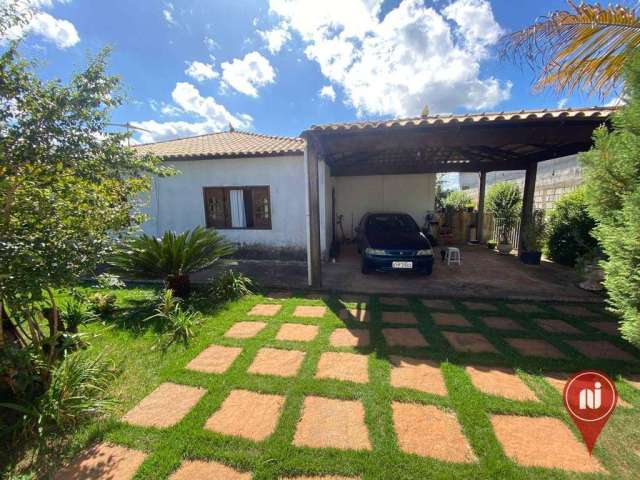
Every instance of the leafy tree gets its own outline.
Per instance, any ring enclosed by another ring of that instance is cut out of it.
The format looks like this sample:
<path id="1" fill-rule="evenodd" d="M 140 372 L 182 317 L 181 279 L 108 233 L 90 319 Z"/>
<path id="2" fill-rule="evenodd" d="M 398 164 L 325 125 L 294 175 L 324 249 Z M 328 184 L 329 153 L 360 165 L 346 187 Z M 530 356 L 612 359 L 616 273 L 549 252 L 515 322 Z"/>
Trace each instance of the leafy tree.
<path id="1" fill-rule="evenodd" d="M 540 72 L 535 88 L 555 87 L 559 91 L 566 90 L 570 92 L 580 87 L 590 92 L 609 92 L 622 77 L 624 63 L 640 45 L 640 22 L 635 7 L 627 7 L 619 5 L 603 7 L 599 4 L 575 4 L 572 0 L 568 0 L 569 9 L 564 11 L 556 11 L 542 18 L 526 28 L 506 36 L 502 40 L 501 55 L 525 61 Z"/>
<path id="2" fill-rule="evenodd" d="M 509 243 L 508 237 L 510 233 L 516 225 L 522 206 L 522 197 L 518 185 L 512 182 L 501 182 L 493 185 L 489 188 L 486 198 L 486 207 L 488 212 L 493 214 L 499 226 L 499 241 L 504 244 Z"/>
<path id="3" fill-rule="evenodd" d="M 605 272 L 605 286 L 607 290 L 611 309 L 622 316 L 623 324 L 621 330 L 623 337 L 640 346 L 640 115 L 640 55 L 636 54 L 628 63 L 625 73 L 625 94 L 629 102 L 620 112 L 613 116 L 611 132 L 604 126 L 595 131 L 594 138 L 594 147 L 588 152 L 580 156 L 586 178 L 585 195 L 589 210 L 597 224 L 594 233 L 608 259 L 601 262 Z"/>
<path id="4" fill-rule="evenodd" d="M 59 80 L 44 82 L 37 77 L 34 65 L 18 56 L 16 45 L 11 45 L 0 57 L 0 301 L 2 320 L 0 344 L 9 343 L 15 347 L 34 347 L 46 357 L 46 367 L 39 372 L 45 380 L 59 352 L 55 345 L 65 327 L 60 320 L 53 293 L 55 289 L 72 286 L 108 256 L 114 237 L 138 225 L 143 218 L 136 208 L 140 193 L 150 189 L 150 175 L 168 173 L 154 156 L 137 154 L 125 145 L 129 134 L 106 132 L 111 111 L 123 102 L 119 78 L 106 74 L 107 50 L 102 51 L 65 85 Z"/>
<path id="5" fill-rule="evenodd" d="M 473 199 L 469 196 L 467 192 L 460 190 L 455 190 L 448 193 L 446 197 L 443 202 L 445 207 L 451 208 L 456 211 L 463 211 L 469 207 L 473 207 L 474 203 Z"/>
<path id="6" fill-rule="evenodd" d="M 556 202 L 548 217 L 547 226 L 547 240 L 545 248 L 546 255 L 555 262 L 565 265 L 574 266 L 578 258 L 593 252 L 597 245 L 597 241 L 592 235 L 592 231 L 595 226 L 595 222 L 588 211 L 584 188 L 581 187 L 564 195 Z"/>

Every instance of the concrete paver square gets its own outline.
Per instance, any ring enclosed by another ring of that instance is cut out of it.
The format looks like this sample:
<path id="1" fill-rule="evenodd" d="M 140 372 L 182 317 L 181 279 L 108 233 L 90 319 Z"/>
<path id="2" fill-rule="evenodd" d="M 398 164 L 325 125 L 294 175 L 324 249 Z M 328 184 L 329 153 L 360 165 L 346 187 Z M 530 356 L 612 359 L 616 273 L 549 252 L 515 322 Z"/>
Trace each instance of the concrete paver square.
<path id="1" fill-rule="evenodd" d="M 391 355 L 390 360 L 391 366 L 390 383 L 393 387 L 400 388 L 407 388 L 437 395 L 446 396 L 447 391 L 442 372 L 441 372 L 439 363 L 431 360 L 421 359 L 401 356 Z"/>
<path id="2" fill-rule="evenodd" d="M 297 306 L 294 311 L 293 315 L 294 317 L 315 318 L 320 318 L 324 316 L 326 312 L 327 308 L 324 306 L 312 306 L 305 305 L 301 306 Z"/>
<path id="3" fill-rule="evenodd" d="M 363 322 L 370 322 L 370 314 L 368 310 L 359 308 L 352 308 L 346 309 L 340 309 L 340 318 L 343 320 L 349 320 Z"/>
<path id="4" fill-rule="evenodd" d="M 624 361 L 636 361 L 635 357 L 629 353 L 621 349 L 609 342 L 604 340 L 600 341 L 584 340 L 568 340 L 566 342 L 586 357 L 600 359 L 608 359 Z"/>
<path id="5" fill-rule="evenodd" d="M 231 347 L 216 345 L 210 345 L 197 356 L 187 364 L 186 368 L 197 371 L 207 373 L 225 373 L 241 352 L 243 348 L 235 347 Z"/>
<path id="6" fill-rule="evenodd" d="M 478 461 L 463 433 L 455 415 L 431 405 L 423 405 L 393 402 L 392 406 L 394 427 L 398 440 L 398 445 L 403 452 L 450 462 L 465 463 L 472 463 Z"/>
<path id="7" fill-rule="evenodd" d="M 472 325 L 463 315 L 456 313 L 431 313 L 432 317 L 435 323 L 440 326 L 456 326 L 471 327 Z"/>
<path id="8" fill-rule="evenodd" d="M 543 340 L 535 339 L 511 338 L 507 338 L 506 340 L 520 355 L 547 358 L 565 358 L 565 355 L 553 345 Z"/>
<path id="9" fill-rule="evenodd" d="M 118 480 L 128 480 L 134 477 L 135 473 L 148 455 L 143 452 L 108 443 L 100 443 L 80 453 L 68 466 L 58 471 L 54 476 L 54 480 L 97 480 L 101 479 Z"/>
<path id="10" fill-rule="evenodd" d="M 583 306 L 575 305 L 554 305 L 553 308 L 557 311 L 566 314 L 579 317 L 591 317 L 596 316 L 594 312 Z"/>
<path id="11" fill-rule="evenodd" d="M 258 352 L 254 360 L 247 371 L 253 374 L 270 375 L 286 377 L 292 377 L 296 376 L 304 359 L 305 353 L 301 351 L 270 348 L 261 348 Z"/>
<path id="12" fill-rule="evenodd" d="M 254 337 L 268 325 L 264 322 L 250 322 L 242 321 L 236 323 L 226 332 L 224 336 L 228 338 L 245 339 Z"/>
<path id="13" fill-rule="evenodd" d="M 468 353 L 497 353 L 496 349 L 483 334 L 475 333 L 462 333 L 446 331 L 442 333 L 456 351 Z"/>
<path id="14" fill-rule="evenodd" d="M 248 313 L 248 315 L 255 316 L 270 316 L 268 317 L 275 316 L 281 309 L 283 305 L 275 304 L 256 304 Z"/>
<path id="15" fill-rule="evenodd" d="M 205 425 L 205 429 L 232 436 L 237 436 L 256 441 L 264 440 L 274 432 L 286 397 L 278 395 L 258 393 L 244 390 L 233 390 L 224 401 L 221 406 L 207 421 Z"/>
<path id="16" fill-rule="evenodd" d="M 453 303 L 447 300 L 437 299 L 422 299 L 422 303 L 426 308 L 435 310 L 439 310 L 450 311 L 455 310 Z"/>
<path id="17" fill-rule="evenodd" d="M 402 306 L 404 307 L 409 306 L 409 302 L 407 298 L 401 297 L 386 297 L 384 296 L 379 298 L 379 300 L 382 305 L 395 306 Z"/>
<path id="18" fill-rule="evenodd" d="M 400 312 L 382 311 L 382 322 L 390 324 L 403 324 L 414 325 L 418 323 L 416 318 L 414 314 L 410 312 Z"/>
<path id="19" fill-rule="evenodd" d="M 371 450 L 371 445 L 364 419 L 365 415 L 364 408 L 361 402 L 352 400 L 344 400 L 332 399 L 314 396 L 307 396 L 304 400 L 302 414 L 297 426 L 293 441 L 294 445 L 316 448 L 331 448 L 351 450 Z"/>
<path id="20" fill-rule="evenodd" d="M 276 339 L 284 341 L 295 341 L 308 342 L 313 340 L 317 335 L 319 331 L 319 327 L 315 325 L 310 325 L 286 323 L 282 325 L 277 334 Z"/>
<path id="21" fill-rule="evenodd" d="M 539 313 L 543 311 L 538 306 L 534 304 L 520 303 L 514 303 L 512 304 L 507 304 L 507 307 L 512 310 L 521 313 Z"/>
<path id="22" fill-rule="evenodd" d="M 489 328 L 497 330 L 523 330 L 523 328 L 520 324 L 513 320 L 507 317 L 497 316 L 489 316 L 487 317 L 483 317 L 482 320 Z"/>
<path id="23" fill-rule="evenodd" d="M 617 322 L 603 321 L 599 321 L 597 322 L 589 322 L 588 324 L 593 327 L 607 334 L 612 336 L 619 337 L 620 335 L 619 326 Z"/>
<path id="24" fill-rule="evenodd" d="M 179 422 L 198 402 L 206 392 L 205 389 L 171 383 L 164 383 L 159 386 L 123 417 L 123 421 L 138 426 L 163 428 L 172 426 Z"/>
<path id="25" fill-rule="evenodd" d="M 477 366 L 467 366 L 466 371 L 475 387 L 484 393 L 519 401 L 538 401 L 537 397 L 517 375 L 514 370 L 505 368 Z"/>
<path id="26" fill-rule="evenodd" d="M 382 333 L 388 346 L 410 347 L 425 347 L 429 345 L 418 329 L 412 328 L 394 328 L 392 329 L 382 329 Z"/>
<path id="27" fill-rule="evenodd" d="M 330 345 L 336 347 L 365 347 L 370 345 L 370 331 L 364 329 L 336 328 L 332 333 L 330 337 Z"/>
<path id="28" fill-rule="evenodd" d="M 507 415 L 493 415 L 491 420 L 497 439 L 501 444 L 507 456 L 520 465 L 534 467 L 555 468 L 585 473 L 594 472 L 605 472 L 595 457 L 590 456 L 585 445 L 575 437 L 569 428 L 559 419 L 548 417 L 531 417 Z"/>
<path id="29" fill-rule="evenodd" d="M 332 379 L 362 383 L 368 383 L 368 357 L 365 355 L 351 353 L 335 352 L 323 352 L 320 357 L 317 370 L 315 377 L 323 379 Z"/>
<path id="30" fill-rule="evenodd" d="M 577 334 L 582 333 L 580 330 L 568 323 L 562 320 L 552 319 L 537 319 L 536 321 L 539 326 L 543 329 L 549 332 L 554 333 L 562 333 Z"/>
<path id="31" fill-rule="evenodd" d="M 490 303 L 480 302 L 463 302 L 463 303 L 467 308 L 472 310 L 489 311 L 497 311 L 498 309 L 496 305 Z"/>
<path id="32" fill-rule="evenodd" d="M 223 464 L 211 461 L 191 460 L 182 463 L 178 470 L 169 477 L 169 480 L 213 480 L 217 479 L 224 480 L 250 480 L 253 475 L 249 472 L 240 472 Z"/>

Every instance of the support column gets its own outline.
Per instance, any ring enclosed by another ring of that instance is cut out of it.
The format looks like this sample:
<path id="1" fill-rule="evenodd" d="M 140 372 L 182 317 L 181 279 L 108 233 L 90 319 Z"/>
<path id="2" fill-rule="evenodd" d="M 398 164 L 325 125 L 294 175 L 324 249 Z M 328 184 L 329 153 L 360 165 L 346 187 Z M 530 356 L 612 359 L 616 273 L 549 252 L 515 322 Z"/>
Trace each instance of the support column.
<path id="1" fill-rule="evenodd" d="M 477 239 L 480 244 L 484 243 L 483 227 L 484 227 L 485 202 L 486 180 L 487 171 L 481 171 L 480 174 L 479 195 L 478 200 L 478 210 L 476 226 L 477 226 Z"/>
<path id="2" fill-rule="evenodd" d="M 318 156 L 311 139 L 307 138 L 305 154 L 308 188 L 308 242 L 307 246 L 308 270 L 308 278 L 309 286 L 316 288 L 322 286 L 321 261 L 320 220 L 319 176 Z"/>
<path id="3" fill-rule="evenodd" d="M 524 251 L 524 247 L 523 243 L 525 228 L 532 219 L 534 206 L 534 197 L 537 172 L 537 162 L 532 162 L 527 166 L 524 187 L 520 228 L 519 232 L 518 251 L 519 254 Z"/>

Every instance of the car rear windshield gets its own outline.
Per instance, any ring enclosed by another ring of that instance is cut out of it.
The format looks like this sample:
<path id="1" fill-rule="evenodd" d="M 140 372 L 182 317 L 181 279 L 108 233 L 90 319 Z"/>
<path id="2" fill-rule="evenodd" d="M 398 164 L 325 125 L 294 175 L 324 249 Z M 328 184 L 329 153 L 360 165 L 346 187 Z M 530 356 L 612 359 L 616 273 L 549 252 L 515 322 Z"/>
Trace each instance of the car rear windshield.
<path id="1" fill-rule="evenodd" d="M 367 219 L 366 226 L 367 233 L 388 233 L 392 232 L 409 233 L 419 232 L 419 228 L 413 219 L 409 215 L 387 214 L 378 214 L 376 215 L 372 215 Z"/>

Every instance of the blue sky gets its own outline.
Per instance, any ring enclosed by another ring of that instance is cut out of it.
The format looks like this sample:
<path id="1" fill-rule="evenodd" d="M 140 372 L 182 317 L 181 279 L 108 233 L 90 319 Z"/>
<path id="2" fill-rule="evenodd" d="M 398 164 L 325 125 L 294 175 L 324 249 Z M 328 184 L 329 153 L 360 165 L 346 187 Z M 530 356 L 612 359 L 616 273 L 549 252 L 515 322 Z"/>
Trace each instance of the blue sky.
<path id="1" fill-rule="evenodd" d="M 132 122 L 152 132 L 135 134 L 138 141 L 152 141 L 225 129 L 229 122 L 240 128 L 275 135 L 296 135 L 312 124 L 417 115 L 426 103 L 432 113 L 483 111 L 589 106 L 606 103 L 616 95 L 613 91 L 605 99 L 532 92 L 533 72 L 497 59 L 496 42 L 501 35 L 529 24 L 537 17 L 566 6 L 565 1 L 509 0 L 322 0 L 175 0 L 171 2 L 159 0 L 27 0 L 38 10 L 31 24 L 21 32 L 26 37 L 21 48 L 26 57 L 41 59 L 42 76 L 66 78 L 85 64 L 87 57 L 106 45 L 114 47 L 109 70 L 122 76 L 130 101 L 114 114 L 114 122 Z"/>

